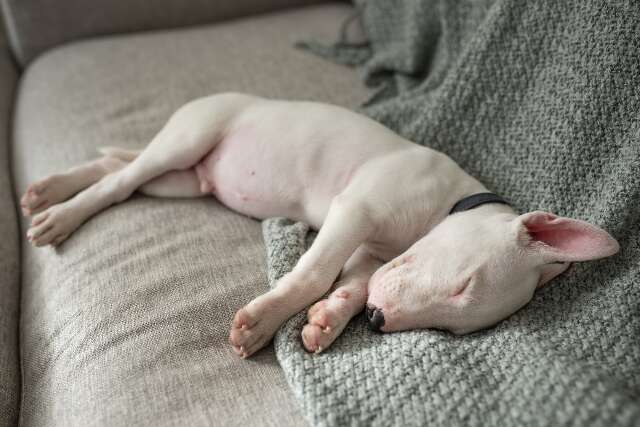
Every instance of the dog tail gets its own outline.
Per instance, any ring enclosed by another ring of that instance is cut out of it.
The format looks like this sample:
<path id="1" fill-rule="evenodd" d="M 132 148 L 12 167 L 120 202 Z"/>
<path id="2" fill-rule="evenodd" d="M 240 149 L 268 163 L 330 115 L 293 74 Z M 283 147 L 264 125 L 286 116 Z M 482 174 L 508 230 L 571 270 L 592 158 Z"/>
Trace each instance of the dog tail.
<path id="1" fill-rule="evenodd" d="M 115 157 L 122 160 L 129 162 L 133 161 L 136 157 L 140 154 L 141 150 L 133 150 L 110 146 L 102 147 L 98 148 L 98 150 L 103 155 Z"/>

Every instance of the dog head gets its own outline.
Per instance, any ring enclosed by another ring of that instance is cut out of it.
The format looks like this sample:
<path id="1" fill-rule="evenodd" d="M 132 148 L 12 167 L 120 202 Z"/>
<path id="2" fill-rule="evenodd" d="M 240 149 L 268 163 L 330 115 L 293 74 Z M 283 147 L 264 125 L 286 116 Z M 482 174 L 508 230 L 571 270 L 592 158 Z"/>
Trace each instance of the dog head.
<path id="1" fill-rule="evenodd" d="M 370 279 L 367 313 L 372 328 L 385 332 L 424 328 L 445 329 L 457 334 L 464 334 L 491 326 L 515 312 L 531 300 L 535 290 L 566 270 L 572 262 L 593 260 L 614 255 L 619 249 L 619 244 L 606 231 L 584 221 L 556 216 L 550 213 L 537 211 L 518 216 L 512 213 L 489 213 L 479 208 L 450 215 L 404 253 L 381 267 Z"/>

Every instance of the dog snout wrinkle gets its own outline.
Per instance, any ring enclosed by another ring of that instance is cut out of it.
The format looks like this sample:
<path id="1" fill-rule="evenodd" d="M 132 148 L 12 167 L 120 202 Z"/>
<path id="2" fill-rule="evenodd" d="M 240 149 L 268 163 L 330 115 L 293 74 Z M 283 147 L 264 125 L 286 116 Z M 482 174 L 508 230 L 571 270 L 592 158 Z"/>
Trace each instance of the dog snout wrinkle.
<path id="1" fill-rule="evenodd" d="M 380 332 L 380 328 L 385 324 L 384 316 L 382 310 L 372 305 L 367 304 L 366 311 L 367 318 L 369 322 L 369 326 L 372 331 Z"/>

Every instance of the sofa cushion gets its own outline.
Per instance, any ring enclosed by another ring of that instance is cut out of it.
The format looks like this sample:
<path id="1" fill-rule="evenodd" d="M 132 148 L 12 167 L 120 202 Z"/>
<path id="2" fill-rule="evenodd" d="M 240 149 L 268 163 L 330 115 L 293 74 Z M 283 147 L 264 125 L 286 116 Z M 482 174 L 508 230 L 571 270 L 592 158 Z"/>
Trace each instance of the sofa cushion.
<path id="1" fill-rule="evenodd" d="M 2 0 L 2 7 L 14 52 L 19 62 L 24 65 L 39 54 L 50 48 L 69 41 L 93 36 L 209 23 L 291 7 L 301 6 L 322 2 L 327 0 L 244 0 L 222 1 L 190 0 L 155 0 L 151 8 L 149 0 L 116 0 L 88 2 L 84 0 L 59 0 L 55 1 L 33 0 Z"/>
<path id="2" fill-rule="evenodd" d="M 34 249 L 25 244 L 21 328 L 21 346 L 23 361 L 23 388 L 22 425 L 300 425 L 303 421 L 270 347 L 245 362 L 237 358 L 228 346 L 228 330 L 234 311 L 267 289 L 264 246 L 258 222 L 228 210 L 213 199 L 173 200 L 137 196 L 90 219 L 58 249 Z M 99 39 L 67 45 L 40 57 L 29 67 L 21 82 L 15 119 L 13 155 L 17 191 L 22 193 L 29 182 L 96 156 L 97 146 L 108 145 L 143 148 L 177 107 L 196 97 L 228 90 L 249 92 L 270 97 L 322 100 L 353 107 L 366 96 L 355 72 L 293 49 L 294 41 L 307 37 L 330 41 L 352 9 L 347 5 L 329 4 L 197 28 Z"/>
<path id="3" fill-rule="evenodd" d="M 0 232 L 0 395 L 0 426 L 8 426 L 17 424 L 20 395 L 20 374 L 18 340 L 19 301 L 20 295 L 19 254 L 19 232 L 9 170 L 9 133 L 10 115 L 15 86 L 17 81 L 17 74 L 6 47 L 0 41 Z"/>

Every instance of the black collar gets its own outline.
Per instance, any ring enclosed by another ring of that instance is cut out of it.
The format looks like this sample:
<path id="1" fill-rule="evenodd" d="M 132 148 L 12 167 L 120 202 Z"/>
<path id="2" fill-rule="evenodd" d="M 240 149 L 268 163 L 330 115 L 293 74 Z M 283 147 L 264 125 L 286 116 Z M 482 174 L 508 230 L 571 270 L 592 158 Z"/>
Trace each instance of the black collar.
<path id="1" fill-rule="evenodd" d="M 474 208 L 483 204 L 492 203 L 496 203 L 505 204 L 509 206 L 511 204 L 501 197 L 493 193 L 478 193 L 466 197 L 457 202 L 453 207 L 449 213 L 449 215 L 459 212 L 466 211 Z"/>

